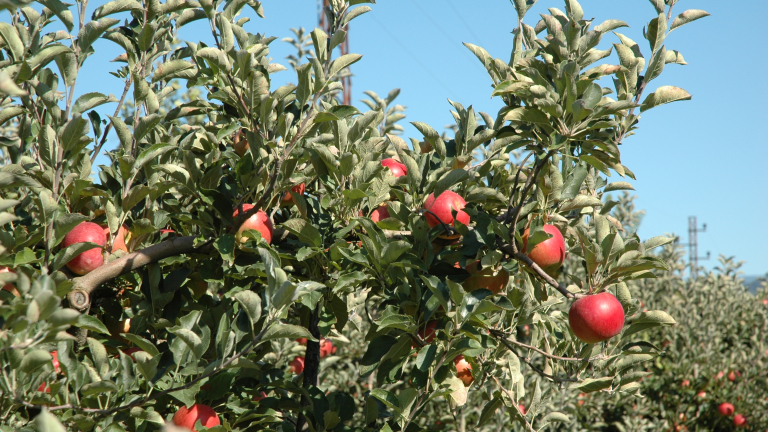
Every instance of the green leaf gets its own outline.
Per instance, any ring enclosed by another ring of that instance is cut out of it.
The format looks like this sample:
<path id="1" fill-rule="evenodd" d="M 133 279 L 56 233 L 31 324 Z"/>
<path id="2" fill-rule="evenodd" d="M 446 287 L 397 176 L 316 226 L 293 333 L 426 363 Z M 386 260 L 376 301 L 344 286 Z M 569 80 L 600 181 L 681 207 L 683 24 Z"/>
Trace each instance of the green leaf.
<path id="1" fill-rule="evenodd" d="M 388 407 L 396 411 L 400 411 L 400 403 L 398 398 L 392 393 L 382 388 L 378 388 L 371 391 L 370 396 L 374 397 L 380 401 Z"/>
<path id="2" fill-rule="evenodd" d="M 33 69 L 33 73 L 38 71 L 52 61 L 61 54 L 72 52 L 69 48 L 60 44 L 54 44 L 46 47 L 37 52 L 27 60 L 28 65 Z"/>
<path id="3" fill-rule="evenodd" d="M 30 373 L 39 368 L 43 366 L 52 362 L 53 358 L 49 352 L 42 350 L 38 349 L 30 351 L 25 355 L 21 361 L 20 368 L 22 372 L 26 373 Z"/>
<path id="4" fill-rule="evenodd" d="M 443 192 L 447 190 L 452 186 L 463 181 L 469 177 L 469 173 L 463 169 L 453 169 L 442 176 L 437 182 L 434 191 L 434 195 L 437 199 Z"/>
<path id="5" fill-rule="evenodd" d="M 117 102 L 117 98 L 113 95 L 106 96 L 101 93 L 95 92 L 87 93 L 81 96 L 77 99 L 72 107 L 73 116 L 76 113 L 83 113 L 95 107 L 106 103 Z"/>
<path id="6" fill-rule="evenodd" d="M 178 327 L 172 327 L 167 330 L 180 338 L 188 346 L 198 360 L 202 355 L 207 347 L 203 343 L 202 339 L 194 332 L 190 330 L 184 328 Z"/>
<path id="7" fill-rule="evenodd" d="M 583 381 L 579 383 L 576 383 L 570 387 L 573 388 L 577 388 L 586 393 L 589 393 L 597 391 L 608 388 L 612 385 L 613 377 L 603 377 L 595 379 L 588 378 Z"/>
<path id="8" fill-rule="evenodd" d="M 643 246 L 645 251 L 647 252 L 657 247 L 665 245 L 671 243 L 675 241 L 674 237 L 659 236 L 655 236 L 643 242 Z"/>
<path id="9" fill-rule="evenodd" d="M 64 308 L 56 311 L 49 317 L 47 321 L 54 326 L 59 326 L 70 325 L 78 321 L 81 314 L 77 311 L 73 309 L 68 308 Z"/>
<path id="10" fill-rule="evenodd" d="M 386 244 L 382 252 L 381 257 L 381 264 L 383 268 L 394 262 L 405 252 L 414 246 L 409 243 L 402 240 L 398 240 Z"/>
<path id="11" fill-rule="evenodd" d="M 226 54 L 222 51 L 217 48 L 211 47 L 206 47 L 198 50 L 195 54 L 195 56 L 206 60 L 219 69 L 225 72 L 231 72 L 231 65 Z"/>
<path id="12" fill-rule="evenodd" d="M 96 243 L 86 242 L 76 243 L 69 246 L 56 253 L 51 267 L 53 271 L 57 271 L 74 258 L 84 252 L 93 249 L 102 249 L 102 247 Z"/>
<path id="13" fill-rule="evenodd" d="M 602 201 L 598 198 L 594 196 L 588 195 L 577 195 L 576 197 L 570 200 L 564 201 L 560 207 L 560 212 L 565 212 L 586 207 L 595 206 L 602 206 Z"/>
<path id="14" fill-rule="evenodd" d="M 504 121 L 512 121 L 524 123 L 534 123 L 546 125 L 550 125 L 550 121 L 547 115 L 536 108 L 530 107 L 521 107 L 510 110 L 504 117 Z"/>
<path id="15" fill-rule="evenodd" d="M 13 97 L 26 96 L 28 92 L 18 87 L 12 78 L 2 71 L 0 71 L 0 93 L 2 93 Z M 24 110 L 19 107 L 13 106 L 8 107 L 3 107 L 3 110 L 8 109 L 12 111 L 8 113 L 0 112 L 0 125 L 9 119 L 22 113 Z"/>
<path id="16" fill-rule="evenodd" d="M 4 22 L 0 22 L 0 36 L 5 42 L 6 48 L 11 54 L 16 62 L 22 61 L 24 53 L 24 45 L 15 27 L 8 23 Z"/>
<path id="17" fill-rule="evenodd" d="M 417 368 L 423 372 L 428 371 L 434 360 L 436 355 L 437 349 L 437 344 L 431 344 L 421 348 L 417 356 L 416 364 Z"/>
<path id="18" fill-rule="evenodd" d="M 96 20 L 112 14 L 133 10 L 139 10 L 143 8 L 136 0 L 113 0 L 97 8 L 92 15 L 92 19 Z"/>
<path id="19" fill-rule="evenodd" d="M 152 82 L 167 81 L 176 77 L 182 72 L 192 69 L 195 65 L 184 59 L 176 59 L 163 63 L 156 68 L 155 69 L 152 78 Z"/>
<path id="20" fill-rule="evenodd" d="M 260 319 L 262 312 L 261 299 L 257 293 L 250 291 L 242 291 L 237 293 L 234 297 L 248 316 L 253 328 Z"/>
<path id="21" fill-rule="evenodd" d="M 139 185 L 131 188 L 129 192 L 122 202 L 122 209 L 125 213 L 129 211 L 148 195 L 153 190 L 145 185 Z"/>
<path id="22" fill-rule="evenodd" d="M 35 431 L 40 432 L 66 432 L 65 426 L 61 423 L 57 417 L 49 412 L 46 407 L 43 407 L 39 415 L 37 415 L 32 423 Z"/>
<path id="23" fill-rule="evenodd" d="M 133 135 L 127 125 L 124 123 L 122 119 L 116 116 L 112 117 L 110 116 L 111 123 L 120 141 L 121 145 L 124 149 L 128 149 L 131 145 L 133 140 Z"/>
<path id="24" fill-rule="evenodd" d="M 0 125 L 2 125 L 9 120 L 24 113 L 26 111 L 23 107 L 14 105 L 9 105 L 5 106 L 0 111 Z M 0 75 L 0 85 L 2 85 L 2 78 Z M 2 87 L 0 87 L 0 91 L 3 91 Z M 5 73 L 0 72 L 1 75 Z"/>
<path id="25" fill-rule="evenodd" d="M 327 77 L 329 79 L 339 72 L 345 68 L 358 61 L 362 58 L 362 55 L 356 54 L 345 54 L 336 59 L 331 63 Z"/>
<path id="26" fill-rule="evenodd" d="M 58 0 L 39 0 L 39 4 L 40 3 L 52 11 L 62 22 L 71 33 L 74 27 L 74 22 L 72 12 L 68 9 L 72 4 L 66 4 Z"/>
<path id="27" fill-rule="evenodd" d="M 494 417 L 497 410 L 503 405 L 503 401 L 500 397 L 496 397 L 488 402 L 483 408 L 478 421 L 477 427 L 481 427 Z"/>
<path id="28" fill-rule="evenodd" d="M 670 31 L 675 29 L 681 26 L 696 20 L 711 15 L 703 10 L 689 9 L 678 15 L 673 21 L 670 27 Z"/>
<path id="29" fill-rule="evenodd" d="M 128 333 L 123 335 L 124 338 L 134 343 L 137 347 L 153 356 L 159 355 L 159 351 L 153 343 L 146 339 L 137 335 Z"/>
<path id="30" fill-rule="evenodd" d="M 314 226 L 304 219 L 295 218 L 287 221 L 282 224 L 283 227 L 293 234 L 297 236 L 299 240 L 311 246 L 318 247 L 322 246 L 322 238 L 320 232 Z"/>
<path id="31" fill-rule="evenodd" d="M 614 365 L 617 371 L 620 371 L 624 369 L 635 365 L 641 363 L 651 360 L 657 356 L 653 354 L 642 353 L 638 354 L 631 354 L 623 355 Z"/>
<path id="32" fill-rule="evenodd" d="M 550 412 L 543 418 L 543 422 L 555 422 L 570 423 L 570 420 L 571 421 L 569 416 L 563 413 L 559 412 Z"/>
<path id="33" fill-rule="evenodd" d="M 625 182 L 614 182 L 609 184 L 604 188 L 604 192 L 608 192 L 620 190 L 635 190 L 633 186 L 629 183 Z"/>
<path id="34" fill-rule="evenodd" d="M 149 132 L 156 126 L 157 126 L 163 118 L 157 113 L 141 117 L 139 120 L 138 125 L 134 131 L 134 136 L 136 141 L 139 141 Z"/>
<path id="35" fill-rule="evenodd" d="M 103 18 L 96 21 L 89 21 L 78 33 L 77 43 L 81 51 L 85 51 L 109 28 L 120 22 L 120 20 L 111 18 Z"/>
<path id="36" fill-rule="evenodd" d="M 81 314 L 78 318 L 74 325 L 77 327 L 92 331 L 98 332 L 106 335 L 110 335 L 109 331 L 103 323 L 97 318 L 93 316 L 85 314 Z"/>
<path id="37" fill-rule="evenodd" d="M 692 98 L 690 94 L 682 88 L 671 86 L 663 86 L 658 88 L 655 92 L 648 95 L 643 102 L 641 106 L 641 112 L 646 111 L 657 106 L 676 101 L 683 100 L 689 100 Z"/>
<path id="38" fill-rule="evenodd" d="M 261 341 L 266 341 L 278 339 L 288 339 L 305 338 L 309 340 L 317 342 L 317 341 L 306 328 L 289 324 L 278 323 L 272 325 L 264 334 Z"/>
<path id="39" fill-rule="evenodd" d="M 394 328 L 402 330 L 409 333 L 414 332 L 416 328 L 416 324 L 411 316 L 395 314 L 386 316 L 378 323 L 378 327 L 379 331 L 386 328 Z"/>

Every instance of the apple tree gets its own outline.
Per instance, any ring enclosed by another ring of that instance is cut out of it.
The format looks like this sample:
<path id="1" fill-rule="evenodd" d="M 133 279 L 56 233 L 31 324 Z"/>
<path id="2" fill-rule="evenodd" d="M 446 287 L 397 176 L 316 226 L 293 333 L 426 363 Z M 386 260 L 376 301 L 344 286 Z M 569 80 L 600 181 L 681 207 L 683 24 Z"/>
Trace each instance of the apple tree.
<path id="1" fill-rule="evenodd" d="M 1 4 L 8 14 L 0 24 L 0 120 L 4 163 L 0 170 L 2 297 L 0 308 L 0 421 L 2 430 L 65 430 L 138 431 L 195 427 L 199 430 L 421 430 L 430 426 L 434 410 L 462 411 L 469 401 L 481 401 L 478 428 L 492 420 L 529 430 L 573 422 L 550 401 L 555 390 L 635 395 L 646 364 L 659 354 L 655 343 L 638 338 L 640 332 L 676 322 L 662 309 L 637 313 L 639 300 L 626 285 L 669 268 L 652 250 L 673 238 L 624 235 L 605 193 L 633 188 L 612 176 L 635 178 L 619 155 L 625 139 L 635 133 L 642 112 L 691 95 L 673 86 L 647 87 L 670 64 L 685 64 L 681 54 L 665 47 L 668 33 L 707 14 L 697 9 L 673 15 L 674 1 L 651 0 L 652 17 L 644 32 L 647 49 L 617 31 L 627 24 L 613 19 L 593 26 L 576 0 L 566 0 L 564 11 L 553 7 L 532 27 L 523 21 L 534 1 L 513 1 L 518 17 L 510 60 L 494 59 L 481 47 L 465 44 L 484 66 L 504 107 L 493 116 L 451 100 L 455 136 L 449 138 L 423 122 L 412 122 L 422 136 L 408 144 L 398 134 L 402 108 L 392 104 L 397 91 L 383 99 L 372 93 L 364 110 L 339 103 L 340 78 L 361 54 L 334 55 L 351 20 L 372 10 L 365 0 L 333 0 L 325 11 L 331 31 L 312 30 L 312 47 L 292 61 L 292 72 L 268 57 L 274 38 L 245 30 L 259 25 L 240 15 L 245 6 L 263 18 L 263 6 L 255 0 L 112 0 L 86 16 L 87 0 Z M 79 77 L 100 38 L 120 46 L 119 67 L 109 73 L 123 81 L 115 97 L 108 90 L 75 96 Z M 612 299 L 611 321 L 569 319 L 569 307 L 596 295 Z M 177 42 L 177 31 L 192 24 L 211 32 L 204 42 Z M 273 74 L 295 73 L 294 85 L 272 86 Z M 575 272 L 562 272 L 566 253 L 582 267 Z M 169 100 L 182 85 L 196 92 L 193 97 Z M 119 139 L 114 150 L 104 151 L 110 131 Z M 108 156 L 109 165 L 93 167 L 100 153 Z M 601 46 L 604 36 L 614 40 L 613 46 Z M 65 29 L 47 32 L 55 21 Z"/>

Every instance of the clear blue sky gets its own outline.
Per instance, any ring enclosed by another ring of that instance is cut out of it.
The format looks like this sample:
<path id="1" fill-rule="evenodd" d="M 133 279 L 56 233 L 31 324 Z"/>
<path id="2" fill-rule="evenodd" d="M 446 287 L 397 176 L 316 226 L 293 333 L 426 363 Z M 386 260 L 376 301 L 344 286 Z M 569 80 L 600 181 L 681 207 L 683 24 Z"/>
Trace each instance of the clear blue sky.
<path id="1" fill-rule="evenodd" d="M 645 93 L 660 85 L 674 85 L 687 89 L 694 99 L 663 106 L 643 114 L 636 136 L 628 138 L 622 148 L 622 161 L 636 173 L 637 206 L 647 212 L 639 233 L 642 238 L 674 232 L 687 242 L 687 216 L 696 215 L 700 223 L 707 223 L 707 232 L 699 235 L 700 255 L 711 251 L 712 259 L 701 264 L 713 266 L 719 253 L 746 261 L 743 269 L 748 276 L 768 273 L 768 230 L 762 226 L 768 210 L 768 143 L 760 125 L 768 125 L 765 103 L 768 98 L 768 82 L 761 77 L 768 68 L 764 44 L 768 39 L 768 28 L 761 19 L 768 14 L 768 1 L 679 0 L 674 15 L 689 9 L 704 9 L 713 15 L 675 30 L 666 42 L 667 49 L 680 50 L 689 66 L 670 65 Z M 350 31 L 350 51 L 365 55 L 353 68 L 353 103 L 361 108 L 364 90 L 372 90 L 383 96 L 395 87 L 402 90 L 397 102 L 407 107 L 404 137 L 422 137 L 407 121 L 424 121 L 439 130 L 452 122 L 447 98 L 495 115 L 501 105 L 499 99 L 491 99 L 490 79 L 477 59 L 461 43 L 468 42 L 484 47 L 493 57 L 509 60 L 516 17 L 510 0 L 379 0 L 371 12 L 353 21 Z M 291 36 L 290 27 L 310 29 L 317 27 L 317 0 L 264 0 L 265 21 L 246 8 L 243 14 L 253 18 L 245 27 L 251 32 L 281 37 Z M 631 27 L 617 30 L 638 42 L 648 58 L 647 42 L 642 38 L 643 25 L 655 15 L 649 0 L 581 0 L 586 19 L 594 17 L 595 25 L 610 17 L 626 21 Z M 119 95 L 123 84 L 103 71 L 117 69 L 117 64 L 107 62 L 119 53 L 113 43 L 101 40 L 96 45 L 97 55 L 89 59 L 83 77 L 78 81 L 77 94 L 96 91 Z M 564 10 L 563 0 L 539 0 L 526 17 L 527 24 L 534 25 L 549 6 Z M 181 39 L 210 41 L 209 29 L 198 23 L 183 31 Z M 294 50 L 279 39 L 270 46 L 273 60 L 288 66 L 284 58 Z M 295 80 L 290 70 L 274 75 L 274 85 Z M 611 34 L 602 39 L 603 50 L 619 39 Z M 114 105 L 98 110 L 106 115 Z M 88 13 L 99 4 L 92 1 Z M 618 63 L 614 55 L 606 61 Z"/>

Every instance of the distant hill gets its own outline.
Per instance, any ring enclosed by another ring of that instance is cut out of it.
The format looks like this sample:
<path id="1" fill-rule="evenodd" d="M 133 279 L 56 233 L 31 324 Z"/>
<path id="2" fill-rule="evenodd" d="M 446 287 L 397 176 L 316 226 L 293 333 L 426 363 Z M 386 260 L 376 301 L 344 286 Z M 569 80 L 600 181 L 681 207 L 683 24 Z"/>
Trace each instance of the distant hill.
<path id="1" fill-rule="evenodd" d="M 750 292 L 754 293 L 758 290 L 756 289 L 761 286 L 761 283 L 765 276 L 743 276 L 744 284 Z"/>

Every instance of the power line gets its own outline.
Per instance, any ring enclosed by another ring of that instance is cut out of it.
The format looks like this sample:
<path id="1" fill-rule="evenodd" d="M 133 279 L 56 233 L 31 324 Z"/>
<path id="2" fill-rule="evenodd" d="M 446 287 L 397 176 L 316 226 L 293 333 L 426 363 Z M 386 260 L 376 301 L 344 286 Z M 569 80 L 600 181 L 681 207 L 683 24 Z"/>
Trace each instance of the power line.
<path id="1" fill-rule="evenodd" d="M 368 14 L 380 28 L 392 38 L 402 49 L 404 51 L 430 76 L 447 91 L 451 94 L 455 93 L 445 84 L 428 68 L 421 62 L 419 58 L 410 51 L 407 46 L 400 41 L 395 35 L 388 30 L 386 26 L 379 21 L 375 14 Z"/>
<path id="2" fill-rule="evenodd" d="M 445 0 L 446 2 L 454 12 L 467 29 L 471 35 L 475 38 L 475 40 L 479 43 L 485 44 L 480 37 L 476 35 L 469 24 L 464 19 L 461 13 L 456 9 L 451 0 Z"/>

